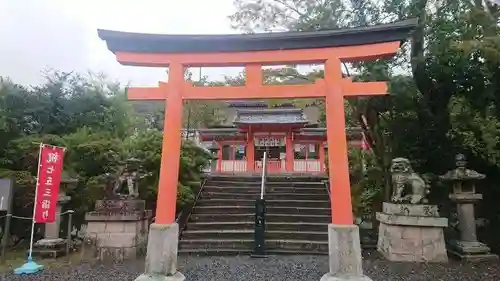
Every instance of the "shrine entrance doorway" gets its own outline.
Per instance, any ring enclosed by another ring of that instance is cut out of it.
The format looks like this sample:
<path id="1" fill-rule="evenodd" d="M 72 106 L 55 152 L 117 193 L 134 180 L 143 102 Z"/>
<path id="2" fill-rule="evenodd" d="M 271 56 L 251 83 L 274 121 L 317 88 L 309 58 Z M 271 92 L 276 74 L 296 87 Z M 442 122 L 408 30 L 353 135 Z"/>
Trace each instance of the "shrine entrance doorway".
<path id="1" fill-rule="evenodd" d="M 255 160 L 254 158 L 255 165 L 255 171 L 258 172 L 262 171 L 262 163 L 265 151 L 267 154 L 267 158 L 268 172 L 272 173 L 276 173 L 281 172 L 286 170 L 285 156 L 286 152 L 285 146 L 255 146 Z"/>

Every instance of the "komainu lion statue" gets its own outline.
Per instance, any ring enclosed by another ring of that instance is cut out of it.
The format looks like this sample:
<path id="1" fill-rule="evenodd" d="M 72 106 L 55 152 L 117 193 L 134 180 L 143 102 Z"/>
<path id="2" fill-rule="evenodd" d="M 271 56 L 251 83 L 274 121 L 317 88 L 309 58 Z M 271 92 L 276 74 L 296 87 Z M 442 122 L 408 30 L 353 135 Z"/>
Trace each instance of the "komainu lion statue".
<path id="1" fill-rule="evenodd" d="M 426 196 L 428 195 L 430 187 L 429 180 L 425 181 L 418 174 L 414 172 L 408 159 L 404 158 L 396 158 L 391 161 L 390 171 L 392 176 L 392 183 L 393 191 L 391 201 L 398 203 L 402 203 L 407 202 L 413 204 L 424 204 L 428 203 Z"/>

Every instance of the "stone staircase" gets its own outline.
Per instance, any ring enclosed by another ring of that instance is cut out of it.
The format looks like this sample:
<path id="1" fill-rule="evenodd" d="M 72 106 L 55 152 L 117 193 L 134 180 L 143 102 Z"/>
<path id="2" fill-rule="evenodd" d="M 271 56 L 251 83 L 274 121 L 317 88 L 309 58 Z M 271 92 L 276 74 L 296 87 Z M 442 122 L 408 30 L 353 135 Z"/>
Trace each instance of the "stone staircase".
<path id="1" fill-rule="evenodd" d="M 219 255 L 236 254 L 249 254 L 253 251 L 254 237 L 254 207 L 255 201 L 260 195 L 260 176 L 230 176 L 213 176 L 208 179 L 188 221 L 186 229 L 182 232 L 179 247 L 179 253 Z M 268 254 L 327 254 L 328 248 L 327 226 L 331 219 L 328 194 L 321 177 L 302 176 L 284 177 L 276 177 L 270 176 L 267 181 L 265 198 L 267 203 L 267 218 L 266 245 Z"/>

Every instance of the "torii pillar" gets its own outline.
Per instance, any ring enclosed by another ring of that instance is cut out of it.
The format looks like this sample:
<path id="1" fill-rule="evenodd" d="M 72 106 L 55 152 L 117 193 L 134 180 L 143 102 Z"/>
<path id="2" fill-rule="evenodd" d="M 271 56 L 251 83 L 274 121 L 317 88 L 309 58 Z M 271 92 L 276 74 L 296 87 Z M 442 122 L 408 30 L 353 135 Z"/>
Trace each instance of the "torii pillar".
<path id="1" fill-rule="evenodd" d="M 181 141 L 182 107 L 185 99 L 261 99 L 326 98 L 327 132 L 332 221 L 328 228 L 330 269 L 321 280 L 370 280 L 362 271 L 360 240 L 358 227 L 354 225 L 351 202 L 344 106 L 344 96 L 386 95 L 387 91 L 386 83 L 380 82 L 357 83 L 342 77 L 341 63 L 368 60 L 392 56 L 398 51 L 400 44 L 416 26 L 416 20 L 407 20 L 394 23 L 370 27 L 312 32 L 292 32 L 267 34 L 227 35 L 163 35 L 141 34 L 99 30 L 99 36 L 105 41 L 120 63 L 126 65 L 164 67 L 169 67 L 169 83 L 160 82 L 159 87 L 151 88 L 131 88 L 128 92 L 130 100 L 155 100 L 166 101 L 166 105 L 156 220 L 150 227 L 145 272 L 135 280 L 184 280 L 184 276 L 177 270 L 178 226 L 175 222 L 175 211 Z M 315 84 L 299 85 L 262 85 L 262 66 L 268 65 L 325 63 L 325 79 L 317 80 Z M 199 66 L 246 66 L 246 85 L 238 87 L 194 87 L 184 80 L 184 68 Z"/>

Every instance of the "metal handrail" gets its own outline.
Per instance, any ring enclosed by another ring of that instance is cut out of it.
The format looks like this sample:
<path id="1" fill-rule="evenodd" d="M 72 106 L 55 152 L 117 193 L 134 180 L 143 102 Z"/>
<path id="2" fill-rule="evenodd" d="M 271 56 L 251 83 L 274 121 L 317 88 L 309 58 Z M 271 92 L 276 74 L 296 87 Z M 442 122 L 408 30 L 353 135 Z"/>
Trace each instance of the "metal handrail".
<path id="1" fill-rule="evenodd" d="M 264 152 L 263 155 L 262 171 L 261 184 L 261 190 L 260 199 L 264 199 L 265 187 L 266 176 L 267 168 L 267 152 Z"/>
<path id="2" fill-rule="evenodd" d="M 264 152 L 262 169 L 261 188 L 260 199 L 257 199 L 255 205 L 255 220 L 254 243 L 254 251 L 251 257 L 265 257 L 265 240 L 266 224 L 265 222 L 266 206 L 264 198 L 265 190 L 266 177 L 267 165 L 267 154 L 268 153 Z"/>
<path id="3" fill-rule="evenodd" d="M 326 190 L 328 194 L 329 199 L 331 200 L 330 187 L 329 180 L 324 180 L 322 181 Z"/>
<path id="4" fill-rule="evenodd" d="M 197 202 L 200 198 L 206 183 L 207 183 L 207 178 L 204 178 L 200 185 L 200 188 L 197 193 L 196 196 L 192 202 L 184 206 L 185 207 L 181 210 L 176 218 L 176 222 L 179 226 L 179 234 L 178 236 L 180 240 L 182 233 L 186 228 L 189 221 L 190 217 L 192 214 Z"/>

